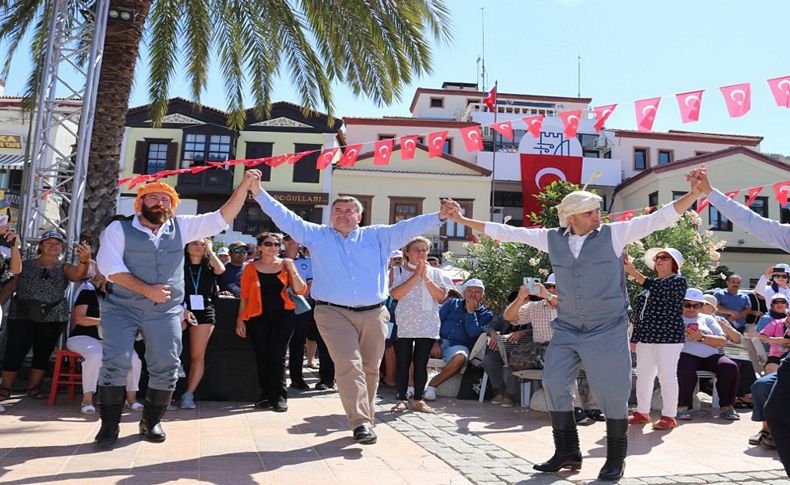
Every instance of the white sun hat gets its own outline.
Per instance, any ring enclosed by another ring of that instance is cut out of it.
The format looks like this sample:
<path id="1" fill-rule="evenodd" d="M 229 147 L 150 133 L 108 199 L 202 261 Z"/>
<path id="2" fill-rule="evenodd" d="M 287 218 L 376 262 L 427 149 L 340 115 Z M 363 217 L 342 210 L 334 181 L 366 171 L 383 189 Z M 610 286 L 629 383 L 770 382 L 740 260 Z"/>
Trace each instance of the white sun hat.
<path id="1" fill-rule="evenodd" d="M 706 303 L 703 292 L 699 289 L 695 288 L 688 288 L 685 293 L 684 300 L 694 301 L 702 303 Z"/>
<path id="2" fill-rule="evenodd" d="M 655 265 L 654 258 L 659 254 L 663 252 L 670 255 L 677 265 L 679 273 L 684 260 L 683 256 L 677 249 L 669 247 L 661 248 L 655 247 L 647 250 L 644 255 L 643 259 L 648 268 L 655 269 Z"/>

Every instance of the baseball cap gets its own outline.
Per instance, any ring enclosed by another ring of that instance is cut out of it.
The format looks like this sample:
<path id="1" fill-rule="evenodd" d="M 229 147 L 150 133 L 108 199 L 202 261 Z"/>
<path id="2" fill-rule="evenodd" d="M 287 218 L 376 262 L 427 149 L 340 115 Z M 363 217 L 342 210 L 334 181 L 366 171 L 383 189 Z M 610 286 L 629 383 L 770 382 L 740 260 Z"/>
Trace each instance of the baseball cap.
<path id="1" fill-rule="evenodd" d="M 394 258 L 403 257 L 403 254 L 401 250 L 396 250 L 392 251 L 389 257 L 390 259 Z"/>
<path id="2" fill-rule="evenodd" d="M 469 287 L 478 287 L 484 290 L 485 290 L 485 288 L 484 284 L 481 279 L 473 278 L 467 281 L 462 285 L 462 289 L 464 290 Z"/>
<path id="3" fill-rule="evenodd" d="M 65 236 L 58 231 L 54 230 L 49 230 L 44 232 L 41 236 L 40 241 L 43 241 L 47 239 L 56 239 L 60 241 L 65 243 L 67 241 L 66 240 Z"/>
<path id="4" fill-rule="evenodd" d="M 229 255 L 229 249 L 226 247 L 222 247 L 218 249 L 217 254 L 218 255 Z"/>

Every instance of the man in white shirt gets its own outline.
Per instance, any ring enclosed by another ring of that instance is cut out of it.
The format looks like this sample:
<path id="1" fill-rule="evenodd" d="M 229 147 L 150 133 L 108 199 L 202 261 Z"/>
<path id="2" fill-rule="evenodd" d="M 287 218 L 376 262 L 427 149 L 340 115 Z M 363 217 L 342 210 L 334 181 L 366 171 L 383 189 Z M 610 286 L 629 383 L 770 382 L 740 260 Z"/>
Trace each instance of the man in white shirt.
<path id="1" fill-rule="evenodd" d="M 627 245 L 675 223 L 697 198 L 699 181 L 691 179 L 692 192 L 650 215 L 639 216 L 628 221 L 601 225 L 600 215 L 601 198 L 589 192 L 579 191 L 568 194 L 558 207 L 560 228 L 525 228 L 468 219 L 458 212 L 450 215 L 452 220 L 499 240 L 521 242 L 548 253 L 556 276 L 559 299 L 558 316 L 553 322 L 554 335 L 547 350 L 543 382 L 549 406 L 556 450 L 552 459 L 533 467 L 539 471 L 556 472 L 563 468 L 579 469 L 582 461 L 573 409 L 573 396 L 570 390 L 581 365 L 585 367 L 589 382 L 607 418 L 607 459 L 597 478 L 604 480 L 616 480 L 623 476 L 627 451 L 627 402 L 631 388 L 631 362 L 627 334 L 627 318 L 628 299 L 625 287 L 622 253 Z"/>
<path id="2" fill-rule="evenodd" d="M 135 337 L 140 331 L 146 344 L 146 361 L 150 378 L 139 431 L 148 441 L 163 442 L 166 437 L 160 425 L 171 399 L 178 378 L 179 356 L 182 350 L 181 335 L 182 303 L 184 299 L 184 246 L 192 241 L 212 236 L 227 228 L 244 204 L 250 185 L 259 183 L 260 173 L 256 170 L 249 170 L 228 201 L 218 211 L 195 216 L 174 216 L 180 198 L 173 188 L 161 181 L 140 186 L 135 203 L 136 214 L 132 220 L 113 221 L 101 235 L 97 261 L 100 272 L 113 282 L 113 290 L 101 304 L 101 316 L 104 339 L 103 360 L 97 393 L 102 424 L 94 442 L 98 448 L 111 448 L 117 438 L 125 393 L 126 374 L 129 370 Z M 201 296 L 190 296 L 193 310 L 203 304 Z"/>

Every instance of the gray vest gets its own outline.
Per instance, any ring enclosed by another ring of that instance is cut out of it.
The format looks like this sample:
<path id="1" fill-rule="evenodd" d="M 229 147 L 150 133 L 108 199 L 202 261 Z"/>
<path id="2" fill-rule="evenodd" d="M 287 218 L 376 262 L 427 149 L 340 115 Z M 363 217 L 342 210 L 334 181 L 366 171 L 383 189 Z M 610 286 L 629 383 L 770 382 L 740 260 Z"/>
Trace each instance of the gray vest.
<path id="1" fill-rule="evenodd" d="M 599 230 L 591 233 L 585 240 L 578 258 L 574 258 L 569 246 L 569 236 L 562 227 L 548 232 L 549 257 L 556 277 L 559 301 L 557 323 L 585 330 L 608 324 L 620 323 L 627 321 L 628 298 L 625 290 L 625 276 L 621 255 L 615 255 L 612 247 L 611 228 L 603 224 Z"/>
<path id="2" fill-rule="evenodd" d="M 184 245 L 176 219 L 172 219 L 159 229 L 162 233 L 158 249 L 147 234 L 133 227 L 131 221 L 120 221 L 126 238 L 123 256 L 124 263 L 133 276 L 147 284 L 170 284 L 171 297 L 167 302 L 155 305 L 148 298 L 116 284 L 105 301 L 111 305 L 128 306 L 145 312 L 155 309 L 159 312 L 167 312 L 182 303 L 184 298 Z"/>

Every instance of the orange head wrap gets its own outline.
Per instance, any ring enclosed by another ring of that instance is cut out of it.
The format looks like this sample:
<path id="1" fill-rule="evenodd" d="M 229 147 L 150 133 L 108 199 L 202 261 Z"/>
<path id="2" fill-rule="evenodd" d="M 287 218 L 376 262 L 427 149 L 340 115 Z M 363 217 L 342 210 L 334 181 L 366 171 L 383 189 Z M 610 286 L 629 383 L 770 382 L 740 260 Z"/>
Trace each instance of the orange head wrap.
<path id="1" fill-rule="evenodd" d="M 180 198 L 174 188 L 167 184 L 162 182 L 152 182 L 141 186 L 138 190 L 134 206 L 135 212 L 139 214 L 142 210 L 142 200 L 145 195 L 158 192 L 167 194 L 171 199 L 171 208 L 174 212 L 180 202 Z"/>

